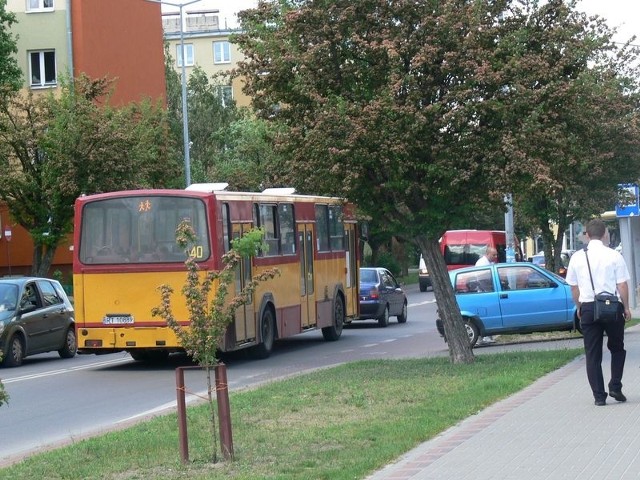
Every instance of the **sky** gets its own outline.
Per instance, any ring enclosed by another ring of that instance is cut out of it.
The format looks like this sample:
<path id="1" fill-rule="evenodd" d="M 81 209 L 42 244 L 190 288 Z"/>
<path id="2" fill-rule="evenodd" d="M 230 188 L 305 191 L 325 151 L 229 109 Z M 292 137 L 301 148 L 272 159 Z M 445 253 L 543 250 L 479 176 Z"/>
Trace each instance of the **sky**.
<path id="1" fill-rule="evenodd" d="M 640 0 L 583 0 L 578 3 L 578 9 L 590 14 L 595 14 L 605 18 L 610 27 L 618 27 L 619 32 L 615 39 L 620 42 L 624 42 L 634 35 L 638 36 L 636 43 L 640 44 Z M 184 8 L 185 12 L 191 10 L 216 9 L 220 11 L 219 16 L 220 24 L 229 28 L 234 28 L 238 27 L 236 13 L 241 10 L 257 6 L 257 0 L 202 0 Z M 163 11 L 167 12 L 178 10 L 174 7 L 163 5 Z M 191 0 L 166 0 L 172 3 L 186 3 Z"/>
<path id="2" fill-rule="evenodd" d="M 605 18 L 609 27 L 618 27 L 618 34 L 613 38 L 617 41 L 624 42 L 635 35 L 639 38 L 633 43 L 640 44 L 640 0 L 583 0 L 579 3 L 577 8 L 591 15 L 594 14 Z"/>

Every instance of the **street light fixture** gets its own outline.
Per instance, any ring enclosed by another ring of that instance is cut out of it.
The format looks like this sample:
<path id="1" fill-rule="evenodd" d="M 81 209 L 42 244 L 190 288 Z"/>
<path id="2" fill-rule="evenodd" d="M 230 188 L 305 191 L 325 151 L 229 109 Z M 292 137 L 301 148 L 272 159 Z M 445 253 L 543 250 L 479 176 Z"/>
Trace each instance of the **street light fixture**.
<path id="1" fill-rule="evenodd" d="M 187 187 L 191 184 L 190 163 L 190 146 L 188 124 L 187 91 L 186 68 L 186 54 L 184 46 L 184 35 L 183 8 L 189 5 L 202 1 L 203 0 L 193 0 L 182 3 L 176 3 L 163 0 L 144 0 L 149 2 L 167 5 L 179 8 L 180 24 L 180 48 L 182 57 L 181 68 L 182 105 L 183 125 L 183 141 L 184 155 L 185 177 Z"/>

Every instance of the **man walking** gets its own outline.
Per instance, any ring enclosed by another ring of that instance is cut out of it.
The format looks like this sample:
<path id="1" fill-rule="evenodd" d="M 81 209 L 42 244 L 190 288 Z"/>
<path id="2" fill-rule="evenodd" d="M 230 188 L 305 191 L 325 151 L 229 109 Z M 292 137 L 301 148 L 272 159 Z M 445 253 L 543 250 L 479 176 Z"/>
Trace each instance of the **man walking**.
<path id="1" fill-rule="evenodd" d="M 605 388 L 602 369 L 603 339 L 605 331 L 607 335 L 607 346 L 611 355 L 611 376 L 608 386 L 609 396 L 620 402 L 625 402 L 626 398 L 622 391 L 622 378 L 626 355 L 624 347 L 624 323 L 632 317 L 629 308 L 629 290 L 627 282 L 630 277 L 625 261 L 620 253 L 604 245 L 602 241 L 607 230 L 603 220 L 595 219 L 588 222 L 586 229 L 589 242 L 587 247 L 573 254 L 569 263 L 566 279 L 571 286 L 573 300 L 576 305 L 581 324 L 585 349 L 587 376 L 597 407 L 606 405 L 607 392 Z M 606 323 L 594 321 L 594 302 L 596 292 L 617 292 L 621 305 L 616 319 Z"/>

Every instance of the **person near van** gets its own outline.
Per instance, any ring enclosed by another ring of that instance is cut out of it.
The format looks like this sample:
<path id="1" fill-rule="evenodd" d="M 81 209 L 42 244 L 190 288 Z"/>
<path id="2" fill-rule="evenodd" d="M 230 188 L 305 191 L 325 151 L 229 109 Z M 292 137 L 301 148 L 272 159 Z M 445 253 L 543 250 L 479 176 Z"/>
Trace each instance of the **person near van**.
<path id="1" fill-rule="evenodd" d="M 497 262 L 498 258 L 498 253 L 496 248 L 489 246 L 485 249 L 485 254 L 476 261 L 476 266 L 485 266 Z M 496 343 L 492 336 L 485 336 L 478 340 L 477 345 Z"/>
<path id="2" fill-rule="evenodd" d="M 625 402 L 626 398 L 622 391 L 622 379 L 626 356 L 624 345 L 624 323 L 631 318 L 628 281 L 630 277 L 629 271 L 621 254 L 605 245 L 602 240 L 606 235 L 606 226 L 602 220 L 595 219 L 588 222 L 586 232 L 589 241 L 586 249 L 578 251 L 571 256 L 568 267 L 566 279 L 571 287 L 573 300 L 577 308 L 583 335 L 583 340 L 585 351 L 587 376 L 597 407 L 606 405 L 607 392 L 605 388 L 602 367 L 603 335 L 607 333 L 607 344 L 611 357 L 611 376 L 608 386 L 608 395 L 620 402 Z M 595 292 L 616 292 L 622 304 L 617 319 L 608 323 L 594 322 L 594 300 Z"/>
<path id="3" fill-rule="evenodd" d="M 479 258 L 475 264 L 475 266 L 485 266 L 497 262 L 498 256 L 497 249 L 493 247 L 488 246 L 483 256 Z"/>

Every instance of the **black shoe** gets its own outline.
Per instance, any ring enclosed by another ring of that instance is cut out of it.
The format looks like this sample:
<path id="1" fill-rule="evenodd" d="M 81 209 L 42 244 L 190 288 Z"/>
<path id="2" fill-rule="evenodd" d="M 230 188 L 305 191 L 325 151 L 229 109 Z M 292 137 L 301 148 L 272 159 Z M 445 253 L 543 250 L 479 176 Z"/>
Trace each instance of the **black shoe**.
<path id="1" fill-rule="evenodd" d="M 603 400 L 595 400 L 595 402 L 594 402 L 596 406 L 605 406 L 606 404 L 606 400 L 602 399 Z"/>
<path id="2" fill-rule="evenodd" d="M 620 402 L 626 402 L 627 399 L 625 395 L 620 391 L 611 391 L 610 390 L 609 395 L 617 401 Z"/>

